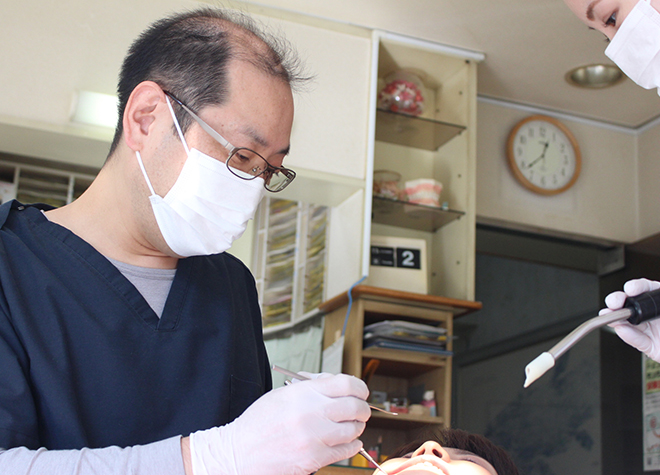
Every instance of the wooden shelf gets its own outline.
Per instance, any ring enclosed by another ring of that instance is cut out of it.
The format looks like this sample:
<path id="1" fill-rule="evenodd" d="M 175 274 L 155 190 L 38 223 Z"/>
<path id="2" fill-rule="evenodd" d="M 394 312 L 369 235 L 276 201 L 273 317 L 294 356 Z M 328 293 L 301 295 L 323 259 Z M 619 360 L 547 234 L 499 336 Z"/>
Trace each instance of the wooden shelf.
<path id="1" fill-rule="evenodd" d="M 378 374 L 385 376 L 411 378 L 427 372 L 433 369 L 445 367 L 447 364 L 447 356 L 438 355 L 427 353 L 379 348 L 368 348 L 362 350 L 363 365 L 370 359 L 377 359 L 381 362 L 378 367 Z"/>
<path id="2" fill-rule="evenodd" d="M 459 218 L 465 214 L 464 212 L 432 206 L 418 204 L 376 196 L 373 197 L 372 220 L 375 223 L 388 225 L 429 232 L 433 232 Z"/>
<path id="3" fill-rule="evenodd" d="M 462 132 L 467 127 L 426 118 L 419 117 L 378 109 L 376 120 L 376 140 L 411 147 L 434 151 Z"/>
<path id="4" fill-rule="evenodd" d="M 481 302 L 456 299 L 440 296 L 423 294 L 389 289 L 365 285 L 358 285 L 353 288 L 352 293 L 353 298 L 363 297 L 368 299 L 397 302 L 403 301 L 412 306 L 427 307 L 439 310 L 445 310 L 452 313 L 454 318 L 479 310 L 483 307 Z M 348 292 L 344 292 L 321 304 L 319 308 L 323 313 L 328 313 L 348 303 Z"/>
<path id="5" fill-rule="evenodd" d="M 343 372 L 362 378 L 367 363 L 374 358 L 380 362 L 374 372 L 369 375 L 367 383 L 371 391 L 384 392 L 389 400 L 408 397 L 421 391 L 435 391 L 437 417 L 405 413 L 394 416 L 378 412 L 373 412 L 362 437 L 363 442 L 372 444 L 380 435 L 391 444 L 390 450 L 412 439 L 425 426 L 449 426 L 451 417 L 451 354 L 441 354 L 377 347 L 363 348 L 364 327 L 370 323 L 387 320 L 401 320 L 424 323 L 446 328 L 447 348 L 451 352 L 454 314 L 466 313 L 481 308 L 481 303 L 360 285 L 353 288 L 352 293 L 354 298 L 349 317 L 346 322 L 347 292 L 321 305 L 321 310 L 326 313 L 323 348 L 334 344 L 346 321 L 343 357 Z"/>
<path id="6" fill-rule="evenodd" d="M 444 426 L 444 419 L 440 417 L 432 417 L 419 415 L 401 414 L 395 416 L 379 412 L 373 411 L 369 423 L 370 428 L 385 429 L 406 430 L 420 428 L 421 426 L 436 425 Z"/>

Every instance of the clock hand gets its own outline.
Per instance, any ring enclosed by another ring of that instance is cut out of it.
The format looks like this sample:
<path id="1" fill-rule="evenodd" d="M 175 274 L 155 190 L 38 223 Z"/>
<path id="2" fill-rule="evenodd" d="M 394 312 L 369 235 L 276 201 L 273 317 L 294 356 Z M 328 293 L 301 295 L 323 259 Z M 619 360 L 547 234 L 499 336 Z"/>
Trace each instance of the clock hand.
<path id="1" fill-rule="evenodd" d="M 542 154 L 536 159 L 530 163 L 527 167 L 527 168 L 531 168 L 540 160 L 545 158 L 545 154 L 548 148 L 549 144 L 549 142 L 545 142 L 544 144 L 544 148 Z"/>
<path id="2" fill-rule="evenodd" d="M 541 156 L 540 156 L 529 164 L 527 167 L 527 168 L 531 168 L 539 161 L 544 158 L 542 154 Z"/>

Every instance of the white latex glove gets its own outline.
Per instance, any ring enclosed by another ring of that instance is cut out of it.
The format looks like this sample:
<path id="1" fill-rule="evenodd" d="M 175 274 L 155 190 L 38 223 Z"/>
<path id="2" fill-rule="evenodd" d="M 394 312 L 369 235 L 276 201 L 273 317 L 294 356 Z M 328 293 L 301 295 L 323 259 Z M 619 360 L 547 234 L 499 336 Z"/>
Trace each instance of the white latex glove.
<path id="1" fill-rule="evenodd" d="M 190 445 L 193 475 L 308 475 L 325 466 L 355 455 L 363 445 L 357 438 L 363 431 L 371 412 L 366 401 L 369 392 L 364 382 L 352 376 L 323 374 L 309 381 L 303 381 L 273 390 L 259 398 L 239 417 L 230 424 L 190 434 Z"/>
<path id="2" fill-rule="evenodd" d="M 644 353 L 650 358 L 660 363 L 660 319 L 655 319 L 648 322 L 643 322 L 638 325 L 633 325 L 625 321 L 617 322 L 610 325 L 622 340 Z M 605 303 L 607 307 L 599 312 L 600 315 L 622 308 L 627 297 L 632 297 L 648 291 L 655 290 L 660 288 L 660 282 L 643 279 L 636 279 L 628 281 L 624 285 L 624 291 L 617 291 L 610 294 L 605 298 Z"/>

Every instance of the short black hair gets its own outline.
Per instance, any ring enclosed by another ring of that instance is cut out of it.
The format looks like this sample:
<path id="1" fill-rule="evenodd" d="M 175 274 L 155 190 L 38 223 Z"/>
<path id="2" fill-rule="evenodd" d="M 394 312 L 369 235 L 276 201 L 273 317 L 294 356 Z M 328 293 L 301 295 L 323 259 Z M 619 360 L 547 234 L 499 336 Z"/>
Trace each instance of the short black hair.
<path id="1" fill-rule="evenodd" d="M 415 441 L 400 447 L 387 458 L 395 458 L 402 457 L 413 452 L 425 442 L 429 440 L 433 440 L 437 442 L 442 446 L 446 448 L 454 448 L 468 451 L 488 461 L 495 469 L 498 475 L 519 475 L 519 471 L 512 459 L 506 451 L 483 436 L 458 429 L 445 428 L 445 429 L 428 430 L 425 435 Z"/>
<path id="2" fill-rule="evenodd" d="M 268 33 L 245 13 L 206 7 L 172 15 L 157 21 L 145 30 L 132 44 L 122 65 L 117 88 L 119 117 L 109 155 L 116 149 L 123 133 L 122 121 L 127 102 L 134 88 L 143 81 L 152 81 L 173 94 L 195 112 L 209 105 L 223 105 L 229 96 L 227 76 L 229 65 L 234 59 L 250 63 L 267 74 L 282 80 L 292 87 L 309 79 L 301 74 L 300 62 L 291 45 L 282 37 Z M 191 124 L 191 119 L 178 108 L 177 118 L 184 133 Z"/>

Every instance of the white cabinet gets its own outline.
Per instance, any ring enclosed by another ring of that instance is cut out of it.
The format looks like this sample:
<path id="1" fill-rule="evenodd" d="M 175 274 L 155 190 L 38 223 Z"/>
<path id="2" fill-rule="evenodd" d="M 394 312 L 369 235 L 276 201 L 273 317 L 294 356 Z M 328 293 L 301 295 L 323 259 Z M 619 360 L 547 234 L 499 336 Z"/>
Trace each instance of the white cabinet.
<path id="1" fill-rule="evenodd" d="M 325 285 L 327 273 L 327 241 L 329 218 L 330 213 L 327 207 L 277 198 L 271 195 L 261 203 L 256 219 L 255 253 L 252 261 L 262 313 L 264 332 L 275 331 L 292 326 L 310 316 L 318 313 L 318 307 L 325 298 Z"/>
<path id="2" fill-rule="evenodd" d="M 264 18 L 268 24 L 282 30 L 299 51 L 301 58 L 315 78 L 297 93 L 291 152 L 285 162 L 299 174 L 296 180 L 275 198 L 328 207 L 329 220 L 326 249 L 324 300 L 343 292 L 368 272 L 371 234 L 426 239 L 429 294 L 465 300 L 474 300 L 476 116 L 476 59 L 438 45 L 375 31 L 344 26 L 309 18 L 292 19 L 284 15 Z M 422 116 L 413 118 L 377 110 L 377 93 L 387 75 L 401 69 L 413 69 L 421 75 L 427 89 L 426 108 Z M 372 192 L 374 169 L 389 169 L 401 174 L 403 181 L 421 178 L 433 178 L 443 184 L 442 201 L 444 206 L 433 208 L 404 203 L 384 202 Z M 264 247 L 257 230 L 246 233 L 254 246 Z M 258 277 L 266 275 L 260 267 L 257 258 L 250 264 Z"/>
<path id="3" fill-rule="evenodd" d="M 373 168 L 377 170 L 390 170 L 399 174 L 402 182 L 423 178 L 431 178 L 443 184 L 439 207 L 410 204 L 403 199 L 394 200 L 372 195 L 373 202 L 371 231 L 372 235 L 383 235 L 418 238 L 426 240 L 429 294 L 468 300 L 474 300 L 475 223 L 476 103 L 476 61 L 445 50 L 442 46 L 376 32 L 374 36 L 374 54 L 377 65 L 377 75 L 374 95 L 384 86 L 386 77 L 399 70 L 413 71 L 422 81 L 426 89 L 424 113 L 416 117 L 379 109 L 376 116 Z"/>
<path id="4" fill-rule="evenodd" d="M 58 207 L 69 203 L 81 195 L 91 183 L 95 177 L 95 170 L 90 168 L 83 171 L 74 171 L 77 167 L 55 162 L 42 161 L 38 164 L 33 160 L 15 156 L 0 154 L 0 203 L 14 199 L 26 204 L 35 203 L 43 203 Z"/>
<path id="5" fill-rule="evenodd" d="M 352 27 L 301 16 L 294 18 L 284 12 L 270 10 L 253 12 L 264 16 L 260 18 L 273 31 L 281 30 L 297 51 L 311 79 L 294 92 L 295 114 L 291 140 L 291 153 L 285 160 L 285 165 L 296 171 L 297 176 L 293 183 L 283 191 L 270 197 L 295 201 L 301 203 L 328 207 L 329 225 L 326 248 L 328 254 L 323 299 L 327 299 L 344 291 L 361 277 L 364 271 L 365 225 L 369 218 L 367 206 L 368 171 L 370 164 L 368 148 L 373 145 L 369 134 L 371 110 L 370 93 L 372 84 L 371 65 L 372 42 L 371 31 L 364 28 Z M 263 275 L 254 254 L 248 250 L 260 246 L 257 226 L 253 226 L 231 251 L 248 263 L 256 276 Z M 245 241 L 252 241 L 250 246 L 245 246 Z"/>
<path id="6" fill-rule="evenodd" d="M 312 77 L 294 90 L 295 114 L 291 140 L 291 152 L 285 160 L 286 165 L 296 171 L 298 177 L 288 188 L 278 195 L 288 199 L 330 206 L 339 206 L 352 196 L 356 191 L 364 189 L 368 162 L 369 128 L 371 73 L 371 31 L 364 28 L 348 27 L 300 15 L 293 19 L 284 13 L 270 9 L 261 19 L 273 31 L 282 31 L 301 59 L 303 75 Z"/>

